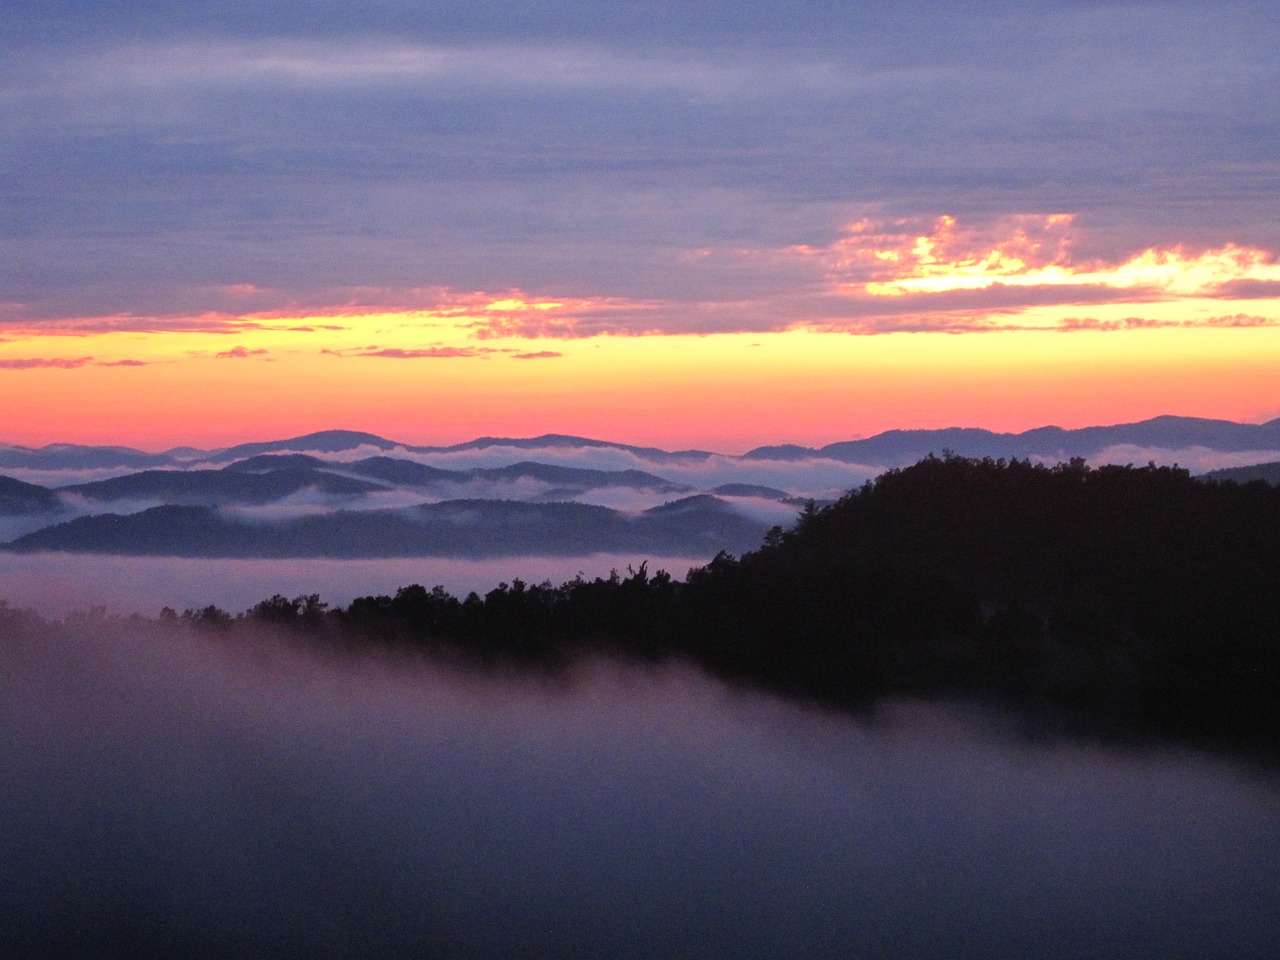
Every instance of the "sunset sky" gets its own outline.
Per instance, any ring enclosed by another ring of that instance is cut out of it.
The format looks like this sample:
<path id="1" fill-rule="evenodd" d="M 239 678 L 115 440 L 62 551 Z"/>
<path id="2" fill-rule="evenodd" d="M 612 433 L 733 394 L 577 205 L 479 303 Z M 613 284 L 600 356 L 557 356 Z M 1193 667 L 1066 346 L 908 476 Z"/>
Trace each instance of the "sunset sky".
<path id="1" fill-rule="evenodd" d="M 174 0 L 7 0 L 0 23 L 0 442 L 212 446 L 342 427 L 421 444 L 557 432 L 736 453 L 763 443 L 831 443 L 897 427 L 981 426 L 1000 430 L 1122 422 L 1167 413 L 1257 422 L 1280 414 L 1280 5 L 1268 2 L 850 2 L 843 0 L 421 2 Z"/>

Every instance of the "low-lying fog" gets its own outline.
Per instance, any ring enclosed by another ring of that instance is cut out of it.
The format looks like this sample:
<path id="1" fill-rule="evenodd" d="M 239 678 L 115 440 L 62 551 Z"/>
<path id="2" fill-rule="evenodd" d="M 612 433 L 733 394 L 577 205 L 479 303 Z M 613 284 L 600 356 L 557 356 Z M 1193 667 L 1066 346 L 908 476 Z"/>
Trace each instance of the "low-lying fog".
<path id="1" fill-rule="evenodd" d="M 1280 936 L 1280 789 L 1274 778 L 1207 757 L 1168 751 L 1131 753 L 1023 739 L 980 711 L 899 702 L 868 724 L 729 689 L 691 671 L 591 663 L 570 677 L 469 675 L 392 657 L 297 650 L 266 636 L 238 645 L 197 635 L 143 635 L 118 625 L 89 623 L 80 636 L 6 637 L 0 645 L 0 863 L 5 949 L 16 956 L 804 957 L 1255 958 L 1271 954 Z"/>
<path id="2" fill-rule="evenodd" d="M 564 557 L 519 556 L 482 560 L 434 557 L 422 558 L 334 559 L 323 558 L 247 559 L 143 557 L 53 553 L 16 554 L 0 552 L 0 598 L 16 608 L 30 608 L 50 618 L 101 606 L 111 613 L 155 616 L 162 607 L 200 609 L 212 603 L 234 614 L 278 593 L 290 597 L 317 593 L 328 603 L 345 606 L 358 596 L 392 595 L 398 587 L 416 583 L 430 588 L 438 583 L 460 598 L 474 590 L 482 595 L 504 581 L 551 582 L 557 586 L 581 573 L 585 578 L 608 577 L 612 569 L 622 573 L 647 561 L 650 573 L 664 569 L 681 580 L 691 567 L 705 565 L 712 557 L 678 557 L 604 553 Z"/>

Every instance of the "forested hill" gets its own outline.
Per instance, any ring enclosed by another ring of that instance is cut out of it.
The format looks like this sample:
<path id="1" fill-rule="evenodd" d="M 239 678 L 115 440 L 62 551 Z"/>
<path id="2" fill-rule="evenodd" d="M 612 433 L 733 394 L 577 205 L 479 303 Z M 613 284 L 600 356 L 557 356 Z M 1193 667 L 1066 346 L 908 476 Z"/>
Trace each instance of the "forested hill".
<path id="1" fill-rule="evenodd" d="M 1234 739 L 1280 748 L 1280 490 L 1265 486 L 1203 483 L 1178 468 L 1086 467 L 1080 460 L 1057 466 L 945 457 L 890 472 L 828 507 L 805 512 L 791 531 L 774 530 L 760 548 L 735 560 L 725 554 L 681 583 L 641 573 L 618 581 L 569 584 L 537 595 L 537 588 L 496 590 L 454 622 L 447 615 L 435 628 L 469 642 L 541 648 L 603 634 L 632 649 L 687 655 L 721 675 L 744 678 L 803 695 L 841 703 L 891 693 L 981 696 L 1031 708 L 1070 711 L 1119 731 Z M 353 627 L 379 609 L 372 599 L 349 611 Z"/>
<path id="2" fill-rule="evenodd" d="M 1055 467 L 950 457 L 891 472 L 826 509 L 807 512 L 792 531 L 773 531 L 764 547 L 736 561 L 724 559 L 692 575 L 687 602 L 701 656 L 725 669 L 772 675 L 789 684 L 836 697 L 861 689 L 984 694 L 1029 703 L 1042 701 L 1109 715 L 1111 720 L 1191 735 L 1212 731 L 1277 739 L 1280 696 L 1280 490 L 1264 485 L 1206 484 L 1175 468 L 1086 467 L 1079 461 Z"/>
<path id="3" fill-rule="evenodd" d="M 462 600 L 414 585 L 389 596 L 359 598 L 345 609 L 327 610 L 318 598 L 271 598 L 240 617 L 363 639 L 446 646 L 485 656 L 558 660 L 577 651 L 607 649 L 653 657 L 673 655 L 693 660 L 719 675 L 826 702 L 854 706 L 890 694 L 974 697 L 1081 724 L 1110 735 L 1224 743 L 1280 757 L 1280 489 L 1261 484 L 1205 483 L 1176 468 L 1056 466 L 946 456 L 890 472 L 827 507 L 806 510 L 792 530 L 773 529 L 760 547 L 736 559 L 724 553 L 683 581 L 642 568 L 623 577 L 534 586 L 517 581 Z M 227 615 L 212 609 L 187 615 L 193 623 L 227 623 Z"/>

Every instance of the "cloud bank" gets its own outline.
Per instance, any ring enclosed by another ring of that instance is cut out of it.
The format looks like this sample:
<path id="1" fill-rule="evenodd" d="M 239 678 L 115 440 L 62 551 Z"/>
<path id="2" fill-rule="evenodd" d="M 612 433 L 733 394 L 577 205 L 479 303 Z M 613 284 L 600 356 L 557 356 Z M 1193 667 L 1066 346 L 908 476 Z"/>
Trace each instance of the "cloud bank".
<path id="1" fill-rule="evenodd" d="M 86 617 L 53 631 L 17 631 L 0 650 L 5 817 L 0 822 L 0 900 L 9 948 L 24 955 L 136 956 L 140 949 L 197 958 L 262 953 L 506 957 L 529 952 L 568 958 L 624 955 L 641 941 L 687 956 L 734 958 L 959 955 L 976 942 L 1011 957 L 1107 956 L 1123 928 L 1126 953 L 1173 955 L 1190 943 L 1227 960 L 1256 957 L 1276 941 L 1278 807 L 1272 784 L 1208 758 L 1158 751 L 1132 755 L 1051 743 L 1021 744 L 975 712 L 895 703 L 865 725 L 736 691 L 681 669 L 588 664 L 560 677 L 488 676 L 447 671 L 413 659 L 299 648 L 265 633 L 238 644 Z M 1078 896 L 1081 889 L 1108 891 L 1100 901 Z"/>
<path id="2" fill-rule="evenodd" d="M 6 325 L 191 325 L 235 331 L 250 314 L 342 308 L 421 309 L 425 291 L 524 291 L 535 298 L 621 304 L 620 312 L 544 319 L 544 332 L 761 330 L 836 318 L 817 309 L 832 277 L 858 283 L 856 247 L 883 252 L 897 225 L 952 219 L 962 233 L 1013 225 L 1049 259 L 1014 268 L 1007 236 L 999 260 L 966 261 L 953 243 L 904 263 L 906 273 L 873 281 L 882 300 L 939 290 L 938 267 L 949 266 L 949 289 L 1061 287 L 1185 294 L 1232 275 L 1240 283 L 1275 284 L 1273 259 L 1251 260 L 1257 251 L 1280 251 L 1280 203 L 1273 160 L 1277 125 L 1275 56 L 1280 24 L 1257 3 L 990 4 L 983 8 L 873 2 L 854 5 L 712 2 L 639 11 L 613 1 L 584 8 L 551 0 L 517 11 L 490 3 L 361 7 L 265 2 L 250 17 L 235 3 L 172 10 L 154 2 L 80 7 L 16 0 L 2 48 L 0 124 L 21 132 L 0 156 L 8 188 L 0 197 L 0 272 Z M 1072 263 L 1033 221 L 1038 211 L 1073 217 Z M 736 256 L 736 251 L 793 251 L 791 261 Z M 849 224 L 878 223 L 872 247 Z"/>

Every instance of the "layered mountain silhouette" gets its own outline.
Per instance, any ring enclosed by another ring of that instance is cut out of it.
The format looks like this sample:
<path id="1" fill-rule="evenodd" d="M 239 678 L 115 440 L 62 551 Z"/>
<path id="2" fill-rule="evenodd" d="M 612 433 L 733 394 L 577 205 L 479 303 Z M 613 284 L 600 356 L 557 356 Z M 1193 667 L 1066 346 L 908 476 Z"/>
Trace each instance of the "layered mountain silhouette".
<path id="1" fill-rule="evenodd" d="M 847 462 L 900 466 L 946 450 L 960 456 L 1065 461 L 1075 457 L 1092 458 L 1111 447 L 1126 446 L 1175 450 L 1199 447 L 1221 451 L 1280 450 L 1280 418 L 1258 425 L 1189 417 L 1162 416 L 1135 423 L 1070 429 L 1048 426 L 1017 433 L 999 433 L 977 428 L 953 428 L 926 430 L 890 430 L 866 439 L 840 442 L 817 448 L 790 445 L 758 447 L 744 455 L 752 459 L 794 460 L 821 457 Z"/>
<path id="2" fill-rule="evenodd" d="M 149 470 L 110 479 L 59 488 L 60 492 L 99 502 L 130 500 L 158 500 L 175 505 L 261 504 L 277 501 L 305 489 L 324 494 L 344 496 L 360 496 L 387 488 L 383 485 L 344 476 L 311 467 L 287 467 L 261 472 L 222 470 Z"/>
<path id="3" fill-rule="evenodd" d="M 1257 425 L 1184 417 L 1159 417 L 1138 423 L 1068 430 L 1050 426 L 1012 435 L 970 428 L 894 431 L 814 449 L 796 446 L 762 447 L 738 457 L 696 450 L 670 451 L 558 434 L 523 439 L 488 437 L 450 446 L 412 446 L 365 432 L 333 430 L 209 451 L 183 447 L 155 454 L 124 447 L 57 444 L 39 448 L 0 445 L 0 468 L 19 475 L 0 479 L 0 548 L 198 556 L 487 556 L 523 552 L 560 555 L 608 550 L 696 553 L 749 549 L 773 524 L 788 524 L 807 503 L 826 503 L 888 469 L 915 462 L 931 453 L 1054 462 L 1106 452 L 1197 449 L 1257 453 L 1260 465 L 1211 472 L 1206 479 L 1280 481 L 1280 419 Z"/>
<path id="4" fill-rule="evenodd" d="M 47 488 L 0 475 L 0 516 L 13 516 L 48 512 L 56 509 L 60 503 L 59 497 Z"/>
<path id="5" fill-rule="evenodd" d="M 1211 471 L 1203 475 L 1203 479 L 1218 481 L 1230 481 L 1240 483 L 1246 483 L 1260 481 L 1276 486 L 1280 486 L 1280 461 L 1245 466 L 1228 468 Z"/>
<path id="6" fill-rule="evenodd" d="M 339 511 L 271 522 L 253 522 L 203 506 L 165 505 L 126 515 L 108 514 L 83 517 L 35 531 L 6 545 L 15 552 L 46 550 L 112 554 L 199 557 L 344 557 L 454 556 L 473 558 L 523 554 L 566 555 L 627 551 L 672 555 L 709 555 L 725 548 L 739 553 L 759 542 L 762 525 L 735 512 L 720 499 L 697 495 L 631 516 L 606 507 L 577 503 L 532 503 L 497 500 L 457 500 L 392 510 Z"/>
<path id="7" fill-rule="evenodd" d="M 1048 425 L 1019 433 L 1000 433 L 978 428 L 890 430 L 868 438 L 838 442 L 815 448 L 789 444 L 756 447 L 742 459 L 791 461 L 814 458 L 889 467 L 905 465 L 946 450 L 962 456 L 1056 460 L 1078 457 L 1091 458 L 1110 448 L 1122 446 L 1174 450 L 1198 448 L 1220 451 L 1280 451 L 1280 418 L 1259 424 L 1167 415 L 1133 423 L 1068 429 Z M 126 447 L 55 444 L 39 448 L 0 444 L 0 469 L 75 470 L 223 465 L 265 455 L 300 453 L 336 454 L 362 450 L 440 455 L 505 449 L 529 451 L 611 450 L 656 464 L 700 462 L 725 455 L 699 450 L 672 451 L 562 434 L 547 434 L 531 438 L 486 437 L 450 446 L 422 446 L 403 443 L 362 431 L 328 430 L 286 439 L 242 444 L 212 451 L 181 447 L 161 453 L 150 453 Z"/>

